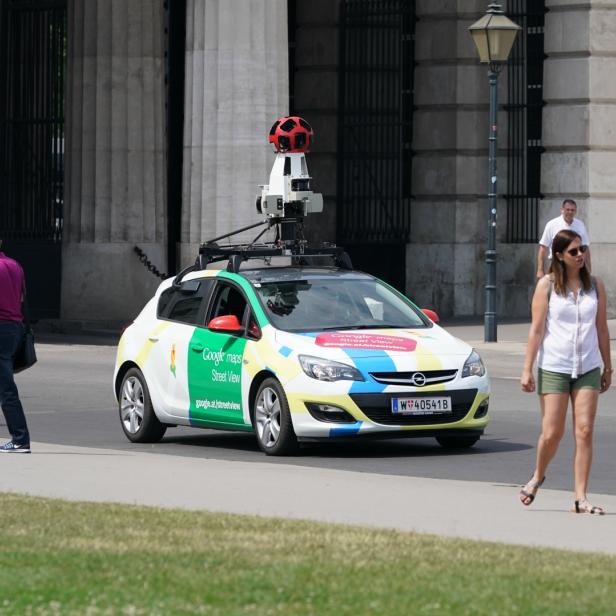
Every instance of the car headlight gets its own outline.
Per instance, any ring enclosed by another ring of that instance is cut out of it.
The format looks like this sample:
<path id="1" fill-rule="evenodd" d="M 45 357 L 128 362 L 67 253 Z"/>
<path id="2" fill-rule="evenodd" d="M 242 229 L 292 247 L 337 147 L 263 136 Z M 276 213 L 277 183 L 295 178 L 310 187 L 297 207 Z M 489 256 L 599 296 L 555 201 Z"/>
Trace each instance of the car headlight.
<path id="1" fill-rule="evenodd" d="M 365 380 L 361 373 L 352 366 L 326 359 L 304 355 L 299 355 L 298 358 L 301 366 L 306 375 L 310 377 L 318 380 L 331 382 L 340 380 L 363 381 Z"/>
<path id="2" fill-rule="evenodd" d="M 467 377 L 476 376 L 480 377 L 484 375 L 486 371 L 483 363 L 478 353 L 474 349 L 465 362 L 462 371 L 462 378 Z"/>

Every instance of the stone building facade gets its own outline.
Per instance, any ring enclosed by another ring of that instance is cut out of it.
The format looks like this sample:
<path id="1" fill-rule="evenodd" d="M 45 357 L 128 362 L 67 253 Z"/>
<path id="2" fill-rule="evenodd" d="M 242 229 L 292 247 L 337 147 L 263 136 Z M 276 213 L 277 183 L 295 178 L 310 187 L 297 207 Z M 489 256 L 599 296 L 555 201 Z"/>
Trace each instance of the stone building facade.
<path id="1" fill-rule="evenodd" d="M 486 67 L 480 65 L 467 29 L 486 10 L 486 2 L 478 0 L 416 0 L 413 142 L 411 225 L 406 255 L 406 292 L 421 305 L 434 307 L 445 316 L 481 315 L 484 309 L 485 249 L 488 217 L 487 208 L 488 83 Z M 528 317 L 535 282 L 536 242 L 547 220 L 558 215 L 562 198 L 573 197 L 592 237 L 593 271 L 606 280 L 611 314 L 616 314 L 616 280 L 610 262 L 615 249 L 612 241 L 614 181 L 611 171 L 615 147 L 616 115 L 613 80 L 608 77 L 614 67 L 614 26 L 616 2 L 546 0 L 545 7 L 541 148 L 543 152 L 537 165 L 541 197 L 538 201 L 532 241 L 514 242 L 507 235 L 509 199 L 498 199 L 497 289 L 499 314 L 505 318 Z M 339 5 L 326 1 L 297 4 L 297 64 L 295 110 L 311 118 L 319 133 L 336 134 L 336 77 L 339 66 Z M 503 196 L 508 190 L 509 83 L 507 70 L 502 71 L 499 82 L 499 120 L 498 193 Z M 336 141 L 316 145 L 311 169 L 317 168 L 330 204 L 337 202 L 334 158 L 338 155 Z M 316 83 L 328 84 L 327 91 L 320 95 Z"/>
<path id="2" fill-rule="evenodd" d="M 344 240 L 344 172 L 346 126 L 341 108 L 348 100 L 343 79 L 342 10 L 362 2 L 377 13 L 396 3 L 358 0 L 183 0 L 183 48 L 181 148 L 169 149 L 169 0 L 67 0 L 68 56 L 65 103 L 64 160 L 65 177 L 60 319 L 124 322 L 134 316 L 159 282 L 134 255 L 137 244 L 160 271 L 192 262 L 199 242 L 260 220 L 253 203 L 258 184 L 266 182 L 273 157 L 265 138 L 274 119 L 291 111 L 307 118 L 318 136 L 308 160 L 314 188 L 325 195 L 325 213 L 308 221 L 308 232 L 314 240 Z M 488 82 L 485 68 L 478 63 L 467 28 L 486 11 L 486 0 L 397 0 L 403 13 L 414 18 L 398 28 L 405 46 L 399 47 L 395 61 L 405 62 L 412 42 L 412 71 L 406 66 L 400 91 L 410 122 L 399 120 L 407 135 L 401 140 L 396 178 L 407 232 L 381 242 L 373 237 L 354 247 L 360 266 L 385 276 L 400 265 L 401 277 L 396 282 L 420 305 L 437 309 L 443 316 L 475 316 L 483 314 L 487 207 Z M 575 199 L 592 238 L 593 271 L 606 280 L 613 314 L 616 310 L 616 277 L 610 262 L 614 254 L 612 202 L 616 191 L 612 162 L 616 151 L 616 87 L 612 78 L 615 50 L 616 3 L 608 0 L 545 0 L 542 74 L 541 155 L 537 172 L 541 194 L 530 239 L 512 241 L 507 226 L 511 200 L 507 198 L 510 158 L 511 85 L 504 69 L 499 82 L 499 141 L 498 310 L 501 317 L 528 317 L 534 279 L 537 235 L 566 195 Z M 170 202 L 169 167 L 181 158 L 178 198 Z M 379 169 L 378 154 L 366 154 L 367 176 Z M 170 216 L 180 222 L 175 232 L 169 222 Z"/>
<path id="3" fill-rule="evenodd" d="M 169 251 L 167 216 L 165 89 L 165 8 L 162 2 L 131 0 L 115 3 L 104 0 L 69 0 L 68 73 L 65 222 L 64 226 L 61 318 L 68 320 L 92 320 L 123 321 L 137 313 L 159 283 L 135 256 L 134 246 L 140 247 L 159 271 L 165 271 Z M 285 0 L 188 0 L 186 7 L 183 156 L 181 232 L 175 247 L 182 265 L 195 260 L 200 242 L 257 220 L 254 203 L 257 186 L 267 175 L 272 157 L 266 145 L 266 136 L 273 119 L 287 112 L 288 79 Z"/>
<path id="4" fill-rule="evenodd" d="M 616 177 L 613 172 L 616 164 L 616 84 L 611 77 L 616 65 L 616 39 L 613 34 L 616 26 L 616 3 L 605 0 L 589 2 L 572 2 L 565 0 L 549 0 L 547 4 L 545 49 L 547 57 L 545 63 L 544 154 L 542 158 L 542 191 L 544 195 L 541 214 L 542 222 L 557 214 L 562 195 L 570 195 L 576 199 L 581 216 L 586 222 L 591 239 L 593 273 L 603 278 L 606 284 L 610 315 L 616 314 L 616 274 L 611 260 L 615 258 L 616 216 L 614 206 L 616 198 Z"/>

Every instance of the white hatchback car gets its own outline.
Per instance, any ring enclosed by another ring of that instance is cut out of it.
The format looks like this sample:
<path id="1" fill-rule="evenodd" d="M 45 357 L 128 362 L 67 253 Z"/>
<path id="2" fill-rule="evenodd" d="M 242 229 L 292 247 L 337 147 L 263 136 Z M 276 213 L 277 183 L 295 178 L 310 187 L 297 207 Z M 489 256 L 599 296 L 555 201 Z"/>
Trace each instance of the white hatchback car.
<path id="1" fill-rule="evenodd" d="M 232 272 L 217 270 L 192 271 L 178 285 L 167 279 L 124 333 L 119 343 L 113 383 L 123 430 L 131 442 L 160 441 L 167 427 L 180 425 L 255 432 L 259 446 L 266 454 L 290 454 L 301 441 L 368 437 L 433 436 L 444 447 L 469 447 L 476 443 L 488 423 L 489 379 L 479 355 L 468 345 L 450 335 L 401 294 L 377 278 L 360 272 L 329 267 L 270 267 Z"/>

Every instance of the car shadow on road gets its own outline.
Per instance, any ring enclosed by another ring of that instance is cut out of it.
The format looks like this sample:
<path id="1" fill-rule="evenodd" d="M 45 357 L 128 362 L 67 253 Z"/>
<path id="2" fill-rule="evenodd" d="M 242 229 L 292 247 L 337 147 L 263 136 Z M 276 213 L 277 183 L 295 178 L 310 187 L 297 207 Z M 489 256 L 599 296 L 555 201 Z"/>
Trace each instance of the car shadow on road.
<path id="1" fill-rule="evenodd" d="M 480 456 L 488 454 L 521 451 L 533 447 L 526 444 L 497 439 L 482 439 L 474 446 L 470 448 L 445 448 L 441 446 L 432 438 L 415 438 L 411 439 L 372 440 L 360 442 L 344 441 L 336 443 L 308 444 L 303 445 L 298 456 L 313 457 L 346 458 L 416 458 L 464 456 Z"/>
<path id="2" fill-rule="evenodd" d="M 224 450 L 236 450 L 239 452 L 260 452 L 254 435 L 250 433 L 226 432 L 216 432 L 218 431 L 207 432 L 199 430 L 200 434 L 178 434 L 170 435 L 168 431 L 160 444 L 170 444 L 193 447 L 214 448 Z"/>
<path id="3" fill-rule="evenodd" d="M 466 456 L 480 456 L 488 454 L 515 452 L 532 449 L 534 445 L 513 441 L 509 439 L 485 436 L 473 448 L 447 449 L 439 445 L 434 438 L 415 438 L 367 440 L 346 440 L 302 443 L 298 452 L 291 456 L 274 458 L 270 457 L 264 458 L 270 461 L 278 460 L 291 462 L 302 459 L 335 458 L 342 459 L 371 458 L 408 458 Z M 261 455 L 254 434 L 220 433 L 166 436 L 161 443 L 191 447 L 191 454 L 200 455 L 194 448 L 203 448 L 203 455 L 215 449 L 222 451 L 253 452 Z"/>

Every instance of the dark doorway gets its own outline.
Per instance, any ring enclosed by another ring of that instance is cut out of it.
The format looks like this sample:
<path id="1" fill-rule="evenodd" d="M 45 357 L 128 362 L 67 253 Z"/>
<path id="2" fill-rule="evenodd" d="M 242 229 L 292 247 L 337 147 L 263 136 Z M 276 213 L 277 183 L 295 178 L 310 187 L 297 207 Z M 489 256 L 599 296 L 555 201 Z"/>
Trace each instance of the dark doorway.
<path id="1" fill-rule="evenodd" d="M 536 243 L 539 238 L 539 204 L 543 197 L 540 190 L 541 178 L 541 156 L 544 151 L 542 139 L 543 81 L 545 15 L 547 11 L 544 0 L 508 0 L 507 13 L 522 29 L 515 42 L 508 64 L 508 101 L 505 107 L 508 119 L 507 180 L 507 222 L 506 241 L 513 243 Z"/>
<path id="2" fill-rule="evenodd" d="M 354 269 L 367 272 L 383 280 L 397 289 L 404 293 L 405 289 L 406 261 L 406 244 L 400 243 L 352 243 L 345 246 L 346 250 L 351 258 Z"/>
<path id="3" fill-rule="evenodd" d="M 346 247 L 354 259 L 354 266 L 384 278 L 400 290 L 405 288 L 405 247 L 410 235 L 411 190 L 415 4 L 414 0 L 341 0 L 340 7 L 338 141 L 337 230 L 337 242 Z"/>
<path id="4" fill-rule="evenodd" d="M 167 251 L 167 272 L 170 276 L 177 271 L 179 262 L 177 250 L 181 232 L 183 154 L 185 58 L 186 24 L 186 0 L 166 0 L 164 4 L 165 14 L 165 85 L 167 168 L 167 236 L 168 240 Z"/>
<path id="5" fill-rule="evenodd" d="M 20 261 L 26 271 L 32 317 L 37 318 L 58 318 L 60 313 L 61 253 L 64 194 L 64 84 L 66 60 L 66 0 L 0 0 L 0 129 L 0 236 L 5 239 L 4 251 Z"/>

